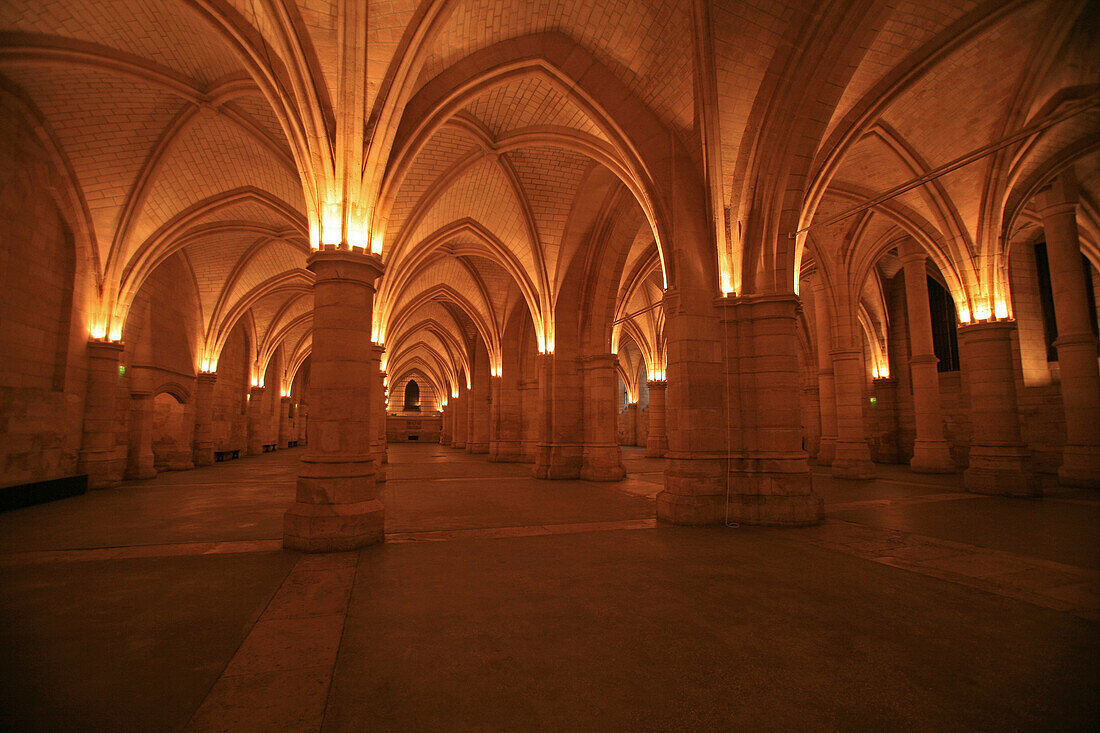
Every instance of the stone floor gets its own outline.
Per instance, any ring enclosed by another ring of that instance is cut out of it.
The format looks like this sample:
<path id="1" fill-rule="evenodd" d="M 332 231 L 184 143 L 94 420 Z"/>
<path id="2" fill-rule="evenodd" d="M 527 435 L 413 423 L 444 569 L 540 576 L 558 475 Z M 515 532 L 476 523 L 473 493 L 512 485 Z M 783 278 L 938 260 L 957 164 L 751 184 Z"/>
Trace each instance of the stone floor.
<path id="1" fill-rule="evenodd" d="M 815 471 L 815 488 L 826 500 L 827 522 L 811 529 L 687 528 L 655 524 L 653 497 L 660 487 L 661 463 L 626 450 L 629 478 L 617 484 L 534 481 L 523 464 L 495 464 L 436 445 L 392 445 L 385 494 L 389 543 L 354 553 L 310 557 L 280 550 L 281 514 L 292 498 L 298 450 L 253 457 L 0 515 L 0 728 L 23 730 L 580 730 L 840 729 L 1091 729 L 1100 715 L 1095 672 L 1100 666 L 1100 495 L 1055 489 L 1041 500 L 965 495 L 958 476 L 928 477 L 884 465 L 874 482 L 845 482 Z"/>

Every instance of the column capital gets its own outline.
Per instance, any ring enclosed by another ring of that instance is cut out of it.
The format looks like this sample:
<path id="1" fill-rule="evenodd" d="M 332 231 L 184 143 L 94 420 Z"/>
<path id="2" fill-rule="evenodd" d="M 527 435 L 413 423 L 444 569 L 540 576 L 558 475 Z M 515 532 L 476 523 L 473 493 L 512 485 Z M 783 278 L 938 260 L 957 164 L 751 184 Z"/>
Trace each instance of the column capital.
<path id="1" fill-rule="evenodd" d="M 876 387 L 888 388 L 897 386 L 898 380 L 893 377 L 877 377 L 872 380 L 872 384 Z"/>
<path id="2" fill-rule="evenodd" d="M 289 395 L 285 395 L 280 397 L 280 404 L 290 404 L 293 402 L 293 398 Z"/>
<path id="3" fill-rule="evenodd" d="M 965 324 L 960 324 L 957 329 L 960 336 L 965 336 L 979 339 L 983 337 L 990 338 L 1009 335 L 1016 327 L 1016 323 L 1014 319 L 1003 319 L 999 320 L 982 321 Z"/>
<path id="4" fill-rule="evenodd" d="M 154 395 L 152 390 L 146 389 L 130 389 L 130 398 L 138 400 L 151 399 Z"/>
<path id="5" fill-rule="evenodd" d="M 267 386 L 256 385 L 252 385 L 249 390 L 249 394 L 253 396 L 259 396 L 263 394 Z"/>
<path id="6" fill-rule="evenodd" d="M 338 280 L 360 282 L 373 286 L 378 277 L 382 275 L 385 269 L 380 257 L 357 249 L 338 249 L 328 245 L 319 250 L 314 250 L 307 259 L 307 269 L 314 273 L 318 280 Z"/>
<path id="7" fill-rule="evenodd" d="M 208 384 L 212 385 L 216 383 L 217 379 L 217 372 L 199 372 L 196 377 L 198 384 Z"/>
<path id="8" fill-rule="evenodd" d="M 1080 197 L 1074 169 L 1070 167 L 1063 171 L 1037 192 L 1033 199 L 1034 205 L 1042 216 L 1061 213 L 1076 212 L 1076 205 Z"/>
<path id="9" fill-rule="evenodd" d="M 646 383 L 649 389 L 667 389 L 667 380 L 646 380 Z"/>
<path id="10" fill-rule="evenodd" d="M 118 341 L 107 341 L 95 339 L 90 339 L 87 343 L 87 350 L 89 358 L 112 359 L 118 359 L 121 355 L 124 349 L 123 343 Z"/>

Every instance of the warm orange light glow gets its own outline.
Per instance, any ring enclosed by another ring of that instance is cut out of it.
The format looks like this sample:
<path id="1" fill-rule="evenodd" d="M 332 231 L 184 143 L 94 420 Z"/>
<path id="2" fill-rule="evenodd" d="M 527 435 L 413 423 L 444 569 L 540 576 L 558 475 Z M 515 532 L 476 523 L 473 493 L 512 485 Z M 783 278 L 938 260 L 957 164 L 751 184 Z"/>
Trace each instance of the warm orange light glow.
<path id="1" fill-rule="evenodd" d="M 320 242 L 325 245 L 339 245 L 342 239 L 342 224 L 341 207 L 337 202 L 324 205 L 321 225 Z"/>

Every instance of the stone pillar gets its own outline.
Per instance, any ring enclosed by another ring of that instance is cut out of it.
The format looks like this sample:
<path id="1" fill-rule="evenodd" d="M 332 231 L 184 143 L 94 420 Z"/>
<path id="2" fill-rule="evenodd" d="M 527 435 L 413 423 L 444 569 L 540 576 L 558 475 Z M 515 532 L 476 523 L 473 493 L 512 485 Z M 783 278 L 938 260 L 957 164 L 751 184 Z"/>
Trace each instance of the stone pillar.
<path id="1" fill-rule="evenodd" d="M 488 376 L 488 368 L 483 375 L 479 370 L 474 373 L 472 383 L 472 388 L 467 396 L 468 422 L 468 430 L 465 449 L 468 454 L 487 454 L 489 450 L 490 382 L 492 378 Z"/>
<path id="2" fill-rule="evenodd" d="M 836 454 L 837 428 L 836 399 L 833 364 L 831 355 L 832 341 L 824 283 L 816 276 L 812 288 L 814 299 L 814 313 L 818 366 L 818 390 L 821 430 L 817 461 L 821 465 L 832 465 Z"/>
<path id="3" fill-rule="evenodd" d="M 832 475 L 839 478 L 863 480 L 875 478 L 875 472 L 866 438 L 866 429 L 863 410 L 865 371 L 862 351 L 858 349 L 834 349 L 830 352 L 835 378 L 837 435 L 834 459 L 832 463 Z"/>
<path id="4" fill-rule="evenodd" d="M 126 458 L 117 446 L 117 432 L 120 427 L 118 417 L 121 378 L 119 370 L 123 347 L 121 343 L 89 341 L 87 346 L 88 362 L 88 380 L 85 400 L 82 442 L 78 458 L 79 471 L 88 475 L 88 487 L 92 489 L 109 487 L 121 482 L 126 465 Z"/>
<path id="5" fill-rule="evenodd" d="M 910 466 L 913 471 L 925 473 L 950 473 L 957 470 L 951 458 L 949 444 L 944 437 L 937 357 L 934 352 L 924 252 L 914 245 L 903 249 L 903 261 L 910 340 L 910 361 L 916 437 Z"/>
<path id="6" fill-rule="evenodd" d="M 127 466 L 124 477 L 131 480 L 141 480 L 150 479 L 158 475 L 154 465 L 154 456 L 152 446 L 152 439 L 154 415 L 153 393 L 146 390 L 135 390 L 130 393 Z M 135 379 L 136 375 L 132 375 L 131 380 Z"/>
<path id="7" fill-rule="evenodd" d="M 960 326 L 958 330 L 961 360 L 970 397 L 972 434 L 969 455 L 969 466 L 964 473 L 964 484 L 967 490 L 979 493 L 1019 496 L 1034 496 L 1042 494 L 1038 481 L 1030 466 L 1029 451 L 1021 438 L 1011 337 L 1016 325 L 1011 321 L 992 321 Z"/>
<path id="8" fill-rule="evenodd" d="M 311 253 L 306 265 L 315 275 L 310 391 L 309 446 L 299 469 L 296 501 L 284 516 L 284 547 L 310 552 L 346 551 L 384 540 L 384 509 L 375 479 L 375 464 L 370 448 L 376 414 L 376 392 L 371 339 L 375 283 L 383 268 L 380 258 L 354 250 L 325 249 Z"/>
<path id="9" fill-rule="evenodd" d="M 495 432 L 491 432 L 490 441 L 490 460 L 504 462 L 521 461 L 523 456 L 523 426 L 521 402 L 522 398 L 521 386 L 514 374 L 506 374 L 499 377 L 492 377 L 492 427 Z M 518 365 L 513 362 L 511 367 L 515 369 Z"/>
<path id="10" fill-rule="evenodd" d="M 543 479 L 580 479 L 583 462 L 583 393 L 582 378 L 575 359 L 556 354 L 540 354 L 538 358 L 540 397 L 541 406 L 540 435 L 533 476 Z"/>
<path id="11" fill-rule="evenodd" d="M 534 463 L 537 453 L 540 408 L 539 399 L 539 390 L 537 380 L 531 379 L 522 381 L 520 386 L 522 411 L 522 444 L 520 461 L 527 463 Z"/>
<path id="12" fill-rule="evenodd" d="M 500 434 L 502 414 L 502 378 L 498 375 L 490 375 L 489 389 L 488 448 L 489 460 L 495 462 L 504 460 L 501 456 Z"/>
<path id="13" fill-rule="evenodd" d="M 1089 311 L 1085 275 L 1076 220 L 1077 182 L 1071 169 L 1064 172 L 1036 197 L 1036 203 L 1042 216 L 1058 334 L 1056 343 L 1066 424 L 1066 442 L 1063 452 L 1063 461 L 1058 473 L 1061 485 L 1100 488 L 1100 373 L 1097 358 L 1097 339 L 1092 330 L 1092 315 Z"/>
<path id="14" fill-rule="evenodd" d="M 587 357 L 582 360 L 584 386 L 583 439 L 581 478 L 594 481 L 619 481 L 626 477 L 625 470 L 622 464 L 621 448 L 617 439 L 617 375 L 615 369 L 617 356 L 607 353 Z"/>
<path id="15" fill-rule="evenodd" d="M 441 445 L 450 445 L 452 441 L 453 431 L 453 412 L 452 401 L 442 405 L 441 416 L 441 424 L 442 422 L 440 441 Z"/>
<path id="16" fill-rule="evenodd" d="M 897 380 L 889 377 L 881 377 L 873 380 L 873 401 L 870 406 L 873 419 L 872 453 L 875 461 L 886 463 L 899 463 L 899 457 L 897 407 Z"/>
<path id="17" fill-rule="evenodd" d="M 375 413 L 371 423 L 372 427 L 372 433 L 370 441 L 371 453 L 374 461 L 375 481 L 379 483 L 386 481 L 386 472 L 385 465 L 388 461 L 387 450 L 387 428 L 386 424 L 387 408 L 387 401 L 385 397 L 386 379 L 386 374 L 381 368 L 381 361 L 385 350 L 383 346 L 371 343 L 370 352 L 370 372 L 373 385 L 372 392 L 373 396 L 371 408 Z"/>
<path id="18" fill-rule="evenodd" d="M 308 402 L 300 398 L 296 412 L 296 422 L 298 446 L 301 447 L 308 445 L 309 407 Z"/>
<path id="19" fill-rule="evenodd" d="M 638 407 L 637 403 L 630 402 L 628 397 L 628 401 L 621 415 L 621 422 L 623 426 L 623 436 L 621 440 L 621 445 L 632 446 L 636 443 L 637 419 L 637 415 Z"/>
<path id="20" fill-rule="evenodd" d="M 453 414 L 453 431 L 452 448 L 465 450 L 469 423 L 467 401 L 468 403 L 468 388 L 460 381 L 458 397 L 454 399 Z"/>
<path id="21" fill-rule="evenodd" d="M 264 440 L 265 417 L 263 407 L 263 399 L 265 392 L 265 386 L 252 386 L 249 393 L 247 423 L 246 455 L 254 455 L 261 454 Z"/>
<path id="22" fill-rule="evenodd" d="M 195 398 L 195 419 L 193 460 L 195 466 L 205 466 L 214 464 L 214 445 L 213 432 L 214 410 L 214 388 L 217 377 L 216 373 L 200 373 L 197 378 Z"/>
<path id="23" fill-rule="evenodd" d="M 276 445 L 277 449 L 284 449 L 289 447 L 291 431 L 290 420 L 290 410 L 292 399 L 290 396 L 280 396 L 279 413 L 278 436 Z"/>
<path id="24" fill-rule="evenodd" d="M 651 381 L 647 382 L 649 393 L 649 419 L 646 452 L 646 457 L 664 457 L 668 447 L 665 425 L 666 397 L 667 382 L 663 381 Z"/>
<path id="25" fill-rule="evenodd" d="M 726 443 L 731 447 L 728 459 L 728 492 L 722 504 L 714 508 L 721 512 L 709 521 L 786 526 L 803 526 L 817 523 L 823 517 L 823 501 L 812 491 L 807 452 L 802 449 L 797 328 L 798 297 L 777 295 L 718 299 L 725 336 L 725 401 L 729 406 Z M 658 518 L 662 518 L 662 494 L 658 494 Z"/>

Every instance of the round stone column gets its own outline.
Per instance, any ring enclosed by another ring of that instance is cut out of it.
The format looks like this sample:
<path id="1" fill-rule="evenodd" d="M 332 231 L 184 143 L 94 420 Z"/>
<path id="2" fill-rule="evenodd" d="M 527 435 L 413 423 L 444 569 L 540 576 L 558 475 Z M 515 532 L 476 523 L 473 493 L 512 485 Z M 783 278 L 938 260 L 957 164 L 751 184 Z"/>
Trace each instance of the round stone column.
<path id="1" fill-rule="evenodd" d="M 874 478 L 876 474 L 866 439 L 866 428 L 863 410 L 865 372 L 862 352 L 858 349 L 835 349 L 830 352 L 835 374 L 837 436 L 836 440 L 835 457 L 832 463 L 832 476 L 839 478 L 865 480 Z"/>
<path id="2" fill-rule="evenodd" d="M 950 446 L 944 437 L 938 365 L 934 351 L 926 272 L 926 255 L 915 245 L 903 251 L 902 260 L 904 271 L 911 357 L 910 361 L 916 437 L 910 467 L 914 472 L 931 473 L 951 473 L 957 470 L 950 454 Z"/>
<path id="3" fill-rule="evenodd" d="M 453 399 L 452 436 L 451 448 L 459 449 L 465 449 L 469 423 L 467 406 L 468 390 L 464 383 L 460 381 L 458 397 Z"/>
<path id="4" fill-rule="evenodd" d="M 377 413 L 375 405 L 376 382 L 371 339 L 375 282 L 384 270 L 380 258 L 358 251 L 327 249 L 311 253 L 307 268 L 314 273 L 314 305 L 308 449 L 301 461 L 297 485 L 297 499 L 284 518 L 284 547 L 310 552 L 347 551 L 384 540 L 384 509 L 375 479 L 375 465 L 371 450 L 372 427 Z"/>
<path id="5" fill-rule="evenodd" d="M 153 411 L 153 395 L 151 391 L 143 390 L 135 390 L 130 393 L 127 466 L 124 477 L 131 480 L 142 480 L 154 478 L 157 474 L 154 464 L 154 456 L 152 446 L 152 436 L 154 416 Z"/>
<path id="6" fill-rule="evenodd" d="M 79 471 L 88 475 L 88 487 L 93 489 L 109 487 L 121 482 L 126 465 L 126 458 L 117 444 L 117 435 L 120 428 L 118 412 L 121 386 L 120 363 L 123 347 L 122 343 L 99 341 L 89 341 L 87 345 L 88 368 L 81 449 L 78 458 Z"/>
<path id="7" fill-rule="evenodd" d="M 818 390 L 821 431 L 818 452 L 816 458 L 819 465 L 831 465 L 835 458 L 837 433 L 836 398 L 832 358 L 830 354 L 832 341 L 827 306 L 825 302 L 826 292 L 819 276 L 815 277 L 811 287 L 814 297 L 814 316 L 818 365 Z"/>
<path id="8" fill-rule="evenodd" d="M 283 449 L 287 448 L 290 441 L 290 417 L 289 417 L 292 400 L 291 396 L 281 396 L 279 406 L 279 419 L 277 445 L 277 449 Z"/>
<path id="9" fill-rule="evenodd" d="M 614 354 L 602 354 L 582 358 L 581 363 L 583 374 L 583 438 L 581 478 L 594 481 L 618 481 L 625 478 L 621 449 L 617 437 L 617 376 L 615 370 L 617 358 Z"/>
<path id="10" fill-rule="evenodd" d="M 195 466 L 205 466 L 214 464 L 213 416 L 214 412 L 214 389 L 217 377 L 216 373 L 200 373 L 197 378 L 195 397 L 195 421 L 193 459 Z"/>
<path id="11" fill-rule="evenodd" d="M 646 457 L 664 457 L 668 447 L 665 419 L 667 382 L 663 381 L 652 381 L 647 381 L 649 392 L 649 420 L 646 451 Z"/>
<path id="12" fill-rule="evenodd" d="M 622 421 L 624 425 L 624 432 L 621 445 L 632 446 L 636 443 L 638 404 L 628 401 L 622 414 Z"/>
<path id="13" fill-rule="evenodd" d="M 383 346 L 371 343 L 371 367 L 375 390 L 374 407 L 376 419 L 372 422 L 373 428 L 371 443 L 371 453 L 373 457 L 375 466 L 375 481 L 379 483 L 386 481 L 386 470 L 385 466 L 388 461 L 387 448 L 386 422 L 387 406 L 384 392 L 385 388 L 386 373 L 381 370 L 381 361 L 385 350 Z"/>
<path id="14" fill-rule="evenodd" d="M 1021 437 L 1011 337 L 1016 328 L 1014 321 L 993 321 L 960 326 L 958 330 L 961 357 L 970 399 L 971 435 L 969 466 L 964 473 L 964 485 L 967 490 L 979 493 L 1019 496 L 1036 496 L 1042 494 L 1038 481 L 1030 466 L 1030 452 Z"/>
<path id="15" fill-rule="evenodd" d="M 441 421 L 442 423 L 440 441 L 441 445 L 450 445 L 452 441 L 453 429 L 452 425 L 453 409 L 450 401 L 446 404 L 442 405 L 441 413 Z"/>
<path id="16" fill-rule="evenodd" d="M 254 386 L 250 388 L 248 401 L 247 428 L 246 455 L 257 455 L 263 453 L 264 428 L 263 399 L 266 387 L 262 386 Z"/>
<path id="17" fill-rule="evenodd" d="M 1077 186 L 1072 171 L 1066 171 L 1035 198 L 1043 223 L 1058 334 L 1056 342 L 1066 425 L 1066 442 L 1063 452 L 1063 462 L 1058 472 L 1060 484 L 1100 489 L 1100 430 L 1097 423 L 1100 416 L 1100 371 L 1097 359 L 1097 339 L 1092 330 L 1092 318 L 1087 299 L 1085 264 L 1082 259 L 1076 217 Z"/>

